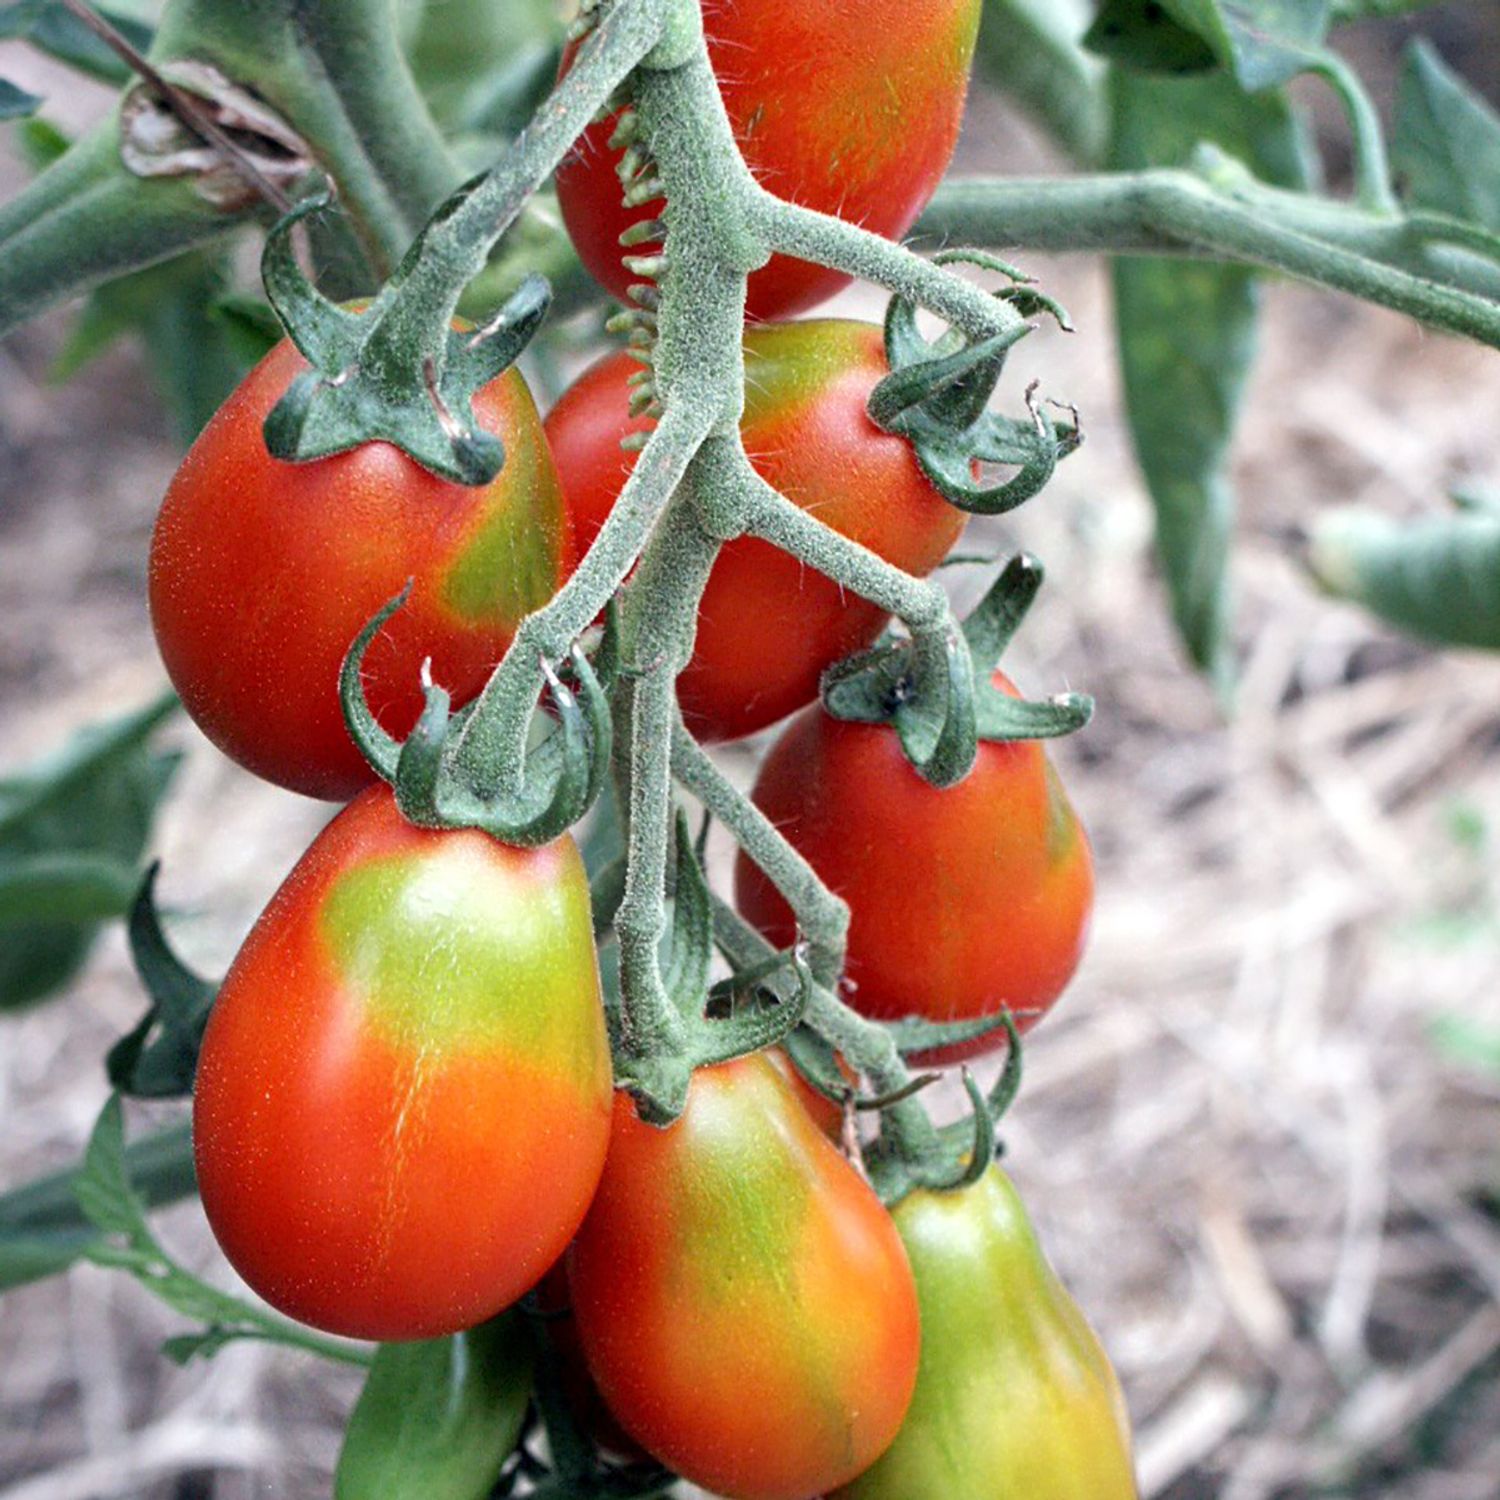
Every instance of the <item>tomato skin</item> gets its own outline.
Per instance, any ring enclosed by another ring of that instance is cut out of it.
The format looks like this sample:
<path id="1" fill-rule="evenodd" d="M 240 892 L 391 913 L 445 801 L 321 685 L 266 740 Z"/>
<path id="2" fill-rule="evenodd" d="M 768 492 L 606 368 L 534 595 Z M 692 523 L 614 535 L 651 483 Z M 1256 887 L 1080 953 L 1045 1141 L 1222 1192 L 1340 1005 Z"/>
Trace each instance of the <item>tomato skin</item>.
<path id="1" fill-rule="evenodd" d="M 559 1258 L 586 1211 L 601 1172 L 609 1135 L 611 1074 L 583 864 L 570 837 L 539 849 L 512 849 L 480 833 L 421 830 L 404 823 L 387 788 L 368 789 L 318 836 L 257 921 L 223 983 L 204 1038 L 194 1099 L 194 1146 L 199 1188 L 211 1225 L 232 1265 L 262 1297 L 294 1318 L 335 1333 L 382 1340 L 432 1338 L 472 1326 L 515 1301 Z"/>
<path id="2" fill-rule="evenodd" d="M 917 1308 L 911 1279 L 894 1225 L 871 1190 L 821 1134 L 769 1062 L 754 1056 L 696 1072 L 683 1117 L 666 1131 L 641 1123 L 628 1097 L 617 1097 L 609 1156 L 601 1186 L 567 1261 L 574 1308 L 588 1364 L 610 1408 L 637 1442 L 693 1483 L 739 1500 L 808 1500 L 866 1468 L 894 1437 L 910 1398 L 918 1354 Z"/>
<path id="3" fill-rule="evenodd" d="M 833 528 L 910 572 L 926 575 L 941 561 L 964 528 L 965 514 L 946 503 L 925 478 L 907 441 L 875 427 L 864 408 L 871 390 L 888 371 L 879 327 L 846 320 L 811 320 L 749 329 L 745 337 L 746 407 L 740 430 L 753 465 L 774 488 Z M 889 619 L 884 612 L 764 541 L 744 536 L 726 545 L 718 557 L 701 603 L 694 656 L 677 684 L 689 728 L 706 741 L 734 739 L 766 727 L 815 699 L 821 673 L 829 664 L 871 644 Z M 619 448 L 620 439 L 651 424 L 628 418 L 628 376 L 640 367 L 623 351 L 596 363 L 565 392 L 545 422 L 564 488 L 578 559 L 598 534 L 638 457 Z"/>
<path id="4" fill-rule="evenodd" d="M 814 707 L 789 725 L 766 756 L 752 798 L 852 910 L 846 973 L 856 986 L 846 998 L 862 1014 L 885 1021 L 915 1015 L 938 1022 L 992 1015 L 1009 1004 L 1023 1031 L 1055 1002 L 1080 960 L 1093 901 L 1093 860 L 1085 833 L 1039 742 L 981 743 L 975 768 L 963 782 L 941 791 L 928 785 L 906 761 L 894 729 L 839 721 Z M 795 940 L 791 911 L 758 868 L 741 854 L 736 867 L 736 901 L 741 913 L 780 946 Z M 946 1064 L 1003 1045 L 1003 1032 L 918 1056 L 921 1063 Z M 994 685 L 1014 695 L 1013 684 L 996 672 Z"/>
<path id="5" fill-rule="evenodd" d="M 976 1185 L 953 1193 L 914 1192 L 892 1210 L 919 1287 L 923 1341 L 919 1380 L 907 1418 L 895 1441 L 875 1464 L 829 1500 L 949 1500 L 1012 1496 L 1029 1500 L 1136 1500 L 1128 1418 L 1116 1376 L 1095 1334 L 1047 1263 L 1013 1185 L 994 1167 Z"/>
<path id="6" fill-rule="evenodd" d="M 294 465 L 271 457 L 261 435 L 264 419 L 306 361 L 284 340 L 251 371 L 194 443 L 168 488 L 152 539 L 149 576 L 150 613 L 164 663 L 188 711 L 209 739 L 234 760 L 268 781 L 311 796 L 345 801 L 375 778 L 346 732 L 338 696 L 338 674 L 349 645 L 375 612 L 412 580 L 412 597 L 371 644 L 363 669 L 369 702 L 386 730 L 404 738 L 421 711 L 420 664 L 430 655 L 434 677 L 460 705 L 478 692 L 524 615 L 549 600 L 560 583 L 567 543 L 561 495 L 534 404 L 519 372 L 510 370 L 475 394 L 475 416 L 506 443 L 506 464 L 490 485 L 473 488 L 438 479 L 389 443 L 374 442 L 332 457 Z"/>
<path id="7" fill-rule="evenodd" d="M 712 0 L 703 7 L 709 52 L 736 138 L 752 172 L 769 192 L 807 207 L 830 213 L 896 239 L 912 226 L 944 173 L 958 137 L 981 7 L 980 0 L 863 0 L 856 17 L 845 0 Z M 590 127 L 556 175 L 559 202 L 568 231 L 586 267 L 611 294 L 623 301 L 635 277 L 623 267 L 622 254 L 649 254 L 652 246 L 622 250 L 618 237 L 635 223 L 660 215 L 661 200 L 627 210 L 615 166 L 620 152 L 608 148 L 615 121 Z M 749 278 L 747 314 L 756 321 L 777 318 L 813 307 L 847 284 L 849 276 L 778 255 Z"/>

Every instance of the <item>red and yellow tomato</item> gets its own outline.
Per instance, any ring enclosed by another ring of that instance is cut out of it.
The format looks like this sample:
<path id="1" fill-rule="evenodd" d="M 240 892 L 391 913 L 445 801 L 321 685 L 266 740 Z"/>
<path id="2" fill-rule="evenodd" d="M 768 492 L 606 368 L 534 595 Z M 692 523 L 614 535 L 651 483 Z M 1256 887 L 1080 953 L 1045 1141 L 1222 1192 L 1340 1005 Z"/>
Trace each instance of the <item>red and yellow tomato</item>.
<path id="1" fill-rule="evenodd" d="M 752 798 L 851 909 L 847 970 L 850 1004 L 869 1017 L 890 1021 L 911 1015 L 942 1023 L 992 1015 L 1009 1006 L 1023 1031 L 1050 1008 L 1069 981 L 1081 956 L 1093 903 L 1093 864 L 1087 836 L 1039 741 L 981 742 L 974 770 L 958 785 L 939 791 L 923 780 L 905 759 L 897 734 L 889 727 L 838 721 L 815 707 L 788 726 L 764 760 Z M 793 914 L 760 870 L 742 854 L 736 868 L 736 901 L 743 915 L 781 947 L 796 939 Z M 980 1041 L 935 1051 L 920 1061 L 949 1063 L 1004 1043 L 999 1032 Z M 1011 682 L 996 672 L 994 686 L 1014 695 Z"/>
<path id="2" fill-rule="evenodd" d="M 740 429 L 746 450 L 756 469 L 775 489 L 834 529 L 909 572 L 926 575 L 942 560 L 967 520 L 929 484 L 906 440 L 878 429 L 864 410 L 870 391 L 888 372 L 880 328 L 855 321 L 811 320 L 750 329 L 745 337 L 746 407 Z M 766 727 L 813 700 L 824 668 L 871 643 L 889 619 L 883 611 L 764 541 L 744 536 L 723 547 L 701 602 L 694 656 L 678 680 L 678 695 L 690 728 L 702 739 L 727 741 Z M 567 500 L 578 557 L 582 557 L 607 518 L 637 458 L 619 448 L 621 438 L 650 424 L 628 418 L 629 375 L 639 367 L 623 351 L 594 364 L 561 398 L 545 422 Z"/>
<path id="3" fill-rule="evenodd" d="M 808 1500 L 860 1473 L 885 1449 L 902 1421 L 915 1379 L 919 1335 L 913 1284 L 896 1229 L 874 1193 L 818 1130 L 785 1082 L 765 1059 L 755 1056 L 697 1071 L 682 1118 L 665 1130 L 641 1123 L 628 1096 L 617 1098 L 606 1173 L 567 1262 L 575 1316 L 588 1364 L 611 1410 L 640 1445 L 695 1484 L 738 1500 Z"/>
<path id="4" fill-rule="evenodd" d="M 339 670 L 352 641 L 376 612 L 411 580 L 411 597 L 371 644 L 363 662 L 367 699 L 383 727 L 402 738 L 422 710 L 421 666 L 430 657 L 434 679 L 461 705 L 479 691 L 524 616 L 550 599 L 561 581 L 567 540 L 561 494 L 534 403 L 520 373 L 510 370 L 477 392 L 473 405 L 478 422 L 506 444 L 505 467 L 487 486 L 469 487 L 437 478 L 388 442 L 375 442 L 306 464 L 275 460 L 265 448 L 261 424 L 306 362 L 285 340 L 252 370 L 193 444 L 168 489 L 152 541 L 148 587 L 153 627 L 168 672 L 194 722 L 230 758 L 277 785 L 318 797 L 344 801 L 375 778 L 345 728 L 338 693 Z"/>
<path id="5" fill-rule="evenodd" d="M 584 867 L 570 837 L 535 850 L 510 848 L 477 831 L 425 831 L 406 824 L 386 787 L 367 790 L 317 837 L 252 930 L 222 985 L 203 1041 L 194 1100 L 194 1150 L 203 1205 L 224 1253 L 250 1286 L 281 1312 L 331 1332 L 382 1340 L 430 1338 L 470 1327 L 516 1300 L 559 1258 L 585 1214 L 603 1167 L 610 1127 L 611 1074 Z"/>

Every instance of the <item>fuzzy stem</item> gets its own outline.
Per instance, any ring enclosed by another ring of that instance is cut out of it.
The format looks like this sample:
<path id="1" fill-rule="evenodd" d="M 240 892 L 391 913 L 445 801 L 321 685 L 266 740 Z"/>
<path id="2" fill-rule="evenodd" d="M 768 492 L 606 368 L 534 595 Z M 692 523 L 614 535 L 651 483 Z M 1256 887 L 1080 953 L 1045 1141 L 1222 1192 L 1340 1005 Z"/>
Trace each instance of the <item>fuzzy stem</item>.
<path id="1" fill-rule="evenodd" d="M 1436 326 L 1500 348 L 1500 266 L 1463 251 L 1428 243 L 1405 221 L 1265 186 L 1222 157 L 1211 180 L 1195 170 L 1167 169 L 1055 179 L 966 179 L 942 186 L 918 226 L 918 232 L 1000 248 L 1095 252 L 1199 255 L 1282 271 L 1308 282 L 1357 295 Z"/>

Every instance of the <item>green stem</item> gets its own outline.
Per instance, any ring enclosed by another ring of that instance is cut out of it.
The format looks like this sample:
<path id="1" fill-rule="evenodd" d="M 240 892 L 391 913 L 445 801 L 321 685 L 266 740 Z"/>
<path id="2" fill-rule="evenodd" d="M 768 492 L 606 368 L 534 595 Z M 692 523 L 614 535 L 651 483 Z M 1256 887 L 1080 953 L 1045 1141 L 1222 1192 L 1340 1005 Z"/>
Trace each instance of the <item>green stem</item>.
<path id="1" fill-rule="evenodd" d="M 1500 267 L 1465 254 L 1416 243 L 1405 221 L 1387 219 L 1273 189 L 1235 172 L 1232 185 L 1189 171 L 1163 169 L 1060 179 L 968 179 L 943 186 L 917 227 L 920 232 L 992 246 L 1057 251 L 1200 255 L 1278 270 L 1305 281 L 1356 295 L 1432 325 L 1500 348 L 1500 307 L 1492 299 L 1500 290 Z M 1390 262 L 1414 256 L 1426 270 L 1418 275 Z"/>
<path id="2" fill-rule="evenodd" d="M 377 268 L 385 275 L 395 266 L 434 207 L 458 185 L 461 175 L 415 83 L 401 45 L 394 5 L 387 0 L 340 0 L 327 4 L 308 4 L 303 0 L 171 0 L 163 15 L 151 53 L 153 62 L 190 58 L 211 63 L 236 82 L 254 87 L 304 138 L 320 165 L 330 174 Z"/>
<path id="3" fill-rule="evenodd" d="M 1360 207 L 1373 214 L 1391 216 L 1399 214 L 1399 207 L 1392 185 L 1390 168 L 1379 115 L 1359 78 L 1339 55 L 1331 51 L 1322 51 L 1310 70 L 1325 79 L 1338 96 L 1347 114 L 1354 138 L 1355 198 Z"/>
<path id="4" fill-rule="evenodd" d="M 251 212 L 224 212 L 202 199 L 186 179 L 139 179 L 120 162 L 118 124 L 113 116 L 69 150 L 0 209 L 0 336 L 50 307 L 111 278 L 153 265 L 185 250 L 214 242 L 254 219 Z"/>
<path id="5" fill-rule="evenodd" d="M 750 859 L 764 872 L 791 907 L 800 931 L 809 943 L 809 963 L 814 980 L 828 989 L 836 985 L 843 971 L 850 916 L 848 905 L 827 887 L 810 864 L 765 815 L 728 780 L 684 726 L 679 712 L 671 732 L 671 766 L 677 780 L 726 826 Z"/>

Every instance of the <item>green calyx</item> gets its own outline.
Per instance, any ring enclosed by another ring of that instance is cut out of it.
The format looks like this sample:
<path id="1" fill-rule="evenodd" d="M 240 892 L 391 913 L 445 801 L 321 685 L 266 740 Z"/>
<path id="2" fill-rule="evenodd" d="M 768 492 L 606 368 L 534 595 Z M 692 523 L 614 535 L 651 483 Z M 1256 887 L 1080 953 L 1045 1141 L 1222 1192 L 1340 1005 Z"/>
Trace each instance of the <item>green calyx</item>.
<path id="1" fill-rule="evenodd" d="M 731 982 L 710 987 L 709 978 L 714 946 L 714 899 L 684 815 L 678 812 L 675 833 L 675 891 L 666 960 L 660 976 L 676 1023 L 657 1035 L 642 1036 L 632 1028 L 625 1013 L 613 1007 L 606 1010 L 616 1062 L 616 1084 L 633 1094 L 641 1120 L 660 1127 L 672 1124 L 684 1109 L 692 1071 L 783 1043 L 801 1025 L 811 992 L 812 979 L 802 955 L 794 950 L 753 971 L 743 969 Z"/>
<path id="2" fill-rule="evenodd" d="M 1084 726 L 1092 715 L 1092 698 L 1067 692 L 1042 701 L 1014 698 L 992 685 L 994 669 L 1040 589 L 1044 573 L 1038 560 L 1022 552 L 1009 559 L 992 586 L 963 623 L 957 640 L 945 641 L 939 654 L 917 637 L 891 640 L 834 665 L 824 674 L 821 691 L 824 707 L 833 717 L 853 722 L 890 724 L 896 729 L 909 762 L 927 780 L 939 788 L 961 780 L 973 764 L 979 740 L 999 742 L 1063 736 Z"/>
<path id="3" fill-rule="evenodd" d="M 1019 319 L 988 339 L 968 339 L 954 329 L 931 344 L 917 330 L 915 305 L 893 296 L 885 318 L 885 351 L 891 372 L 871 392 L 867 411 L 877 426 L 908 439 L 928 480 L 952 505 L 972 513 L 991 515 L 1009 511 L 1038 493 L 1050 481 L 1058 462 L 1082 442 L 1075 415 L 1072 424 L 1055 423 L 1029 386 L 1025 398 L 1027 417 L 1012 418 L 987 410 L 1011 349 L 1035 327 Z M 933 257 L 937 263 L 963 262 L 1002 274 L 1008 281 L 994 296 L 1024 318 L 1048 313 L 1065 332 L 1073 327 L 1061 306 L 1031 286 L 1022 273 L 990 254 L 969 250 L 951 250 Z M 986 485 L 975 478 L 976 464 L 1015 466 L 1018 472 L 1002 483 Z"/>
<path id="4" fill-rule="evenodd" d="M 477 330 L 446 328 L 438 338 L 428 321 L 408 317 L 399 299 L 400 271 L 366 312 L 354 313 L 324 298 L 303 275 L 291 248 L 291 227 L 329 204 L 328 198 L 316 198 L 299 205 L 269 233 L 262 258 L 262 276 L 269 298 L 292 340 L 313 367 L 297 377 L 266 419 L 264 430 L 268 451 L 284 461 L 311 461 L 374 441 L 389 441 L 439 477 L 475 487 L 490 482 L 506 461 L 503 442 L 477 424 L 471 409 L 474 394 L 512 365 L 543 320 L 552 296 L 545 278 L 529 275 L 501 309 Z M 434 222 L 453 212 L 472 189 L 472 184 L 458 193 Z"/>
<path id="5" fill-rule="evenodd" d="M 606 691 L 584 651 L 575 645 L 569 656 L 571 684 L 544 662 L 550 724 L 527 752 L 518 787 L 499 786 L 486 761 L 460 756 L 473 705 L 452 714 L 450 694 L 436 683 L 424 682 L 425 707 L 407 740 L 399 742 L 377 722 L 364 695 L 361 664 L 371 642 L 409 595 L 410 585 L 367 623 L 346 657 L 340 676 L 341 702 L 351 737 L 379 776 L 392 785 L 403 816 L 418 826 L 437 828 L 477 828 L 508 844 L 529 846 L 550 842 L 578 821 L 597 799 L 610 765 L 614 733 Z"/>

